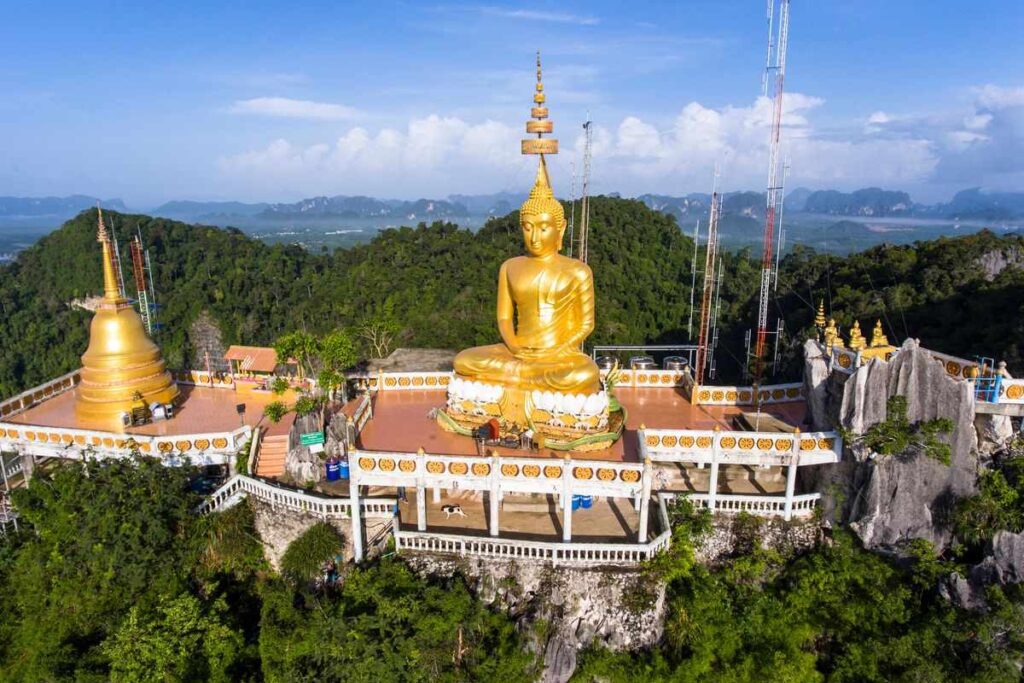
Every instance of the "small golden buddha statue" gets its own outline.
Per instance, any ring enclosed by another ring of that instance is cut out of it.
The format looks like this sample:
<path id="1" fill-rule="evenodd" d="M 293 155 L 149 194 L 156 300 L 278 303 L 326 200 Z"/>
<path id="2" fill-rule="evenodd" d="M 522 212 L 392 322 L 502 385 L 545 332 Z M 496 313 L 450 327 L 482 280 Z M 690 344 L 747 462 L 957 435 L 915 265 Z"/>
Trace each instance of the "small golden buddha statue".
<path id="1" fill-rule="evenodd" d="M 859 321 L 855 321 L 850 331 L 849 340 L 847 347 L 852 350 L 857 351 L 864 349 L 866 347 L 866 343 L 861 331 L 859 324 Z"/>
<path id="2" fill-rule="evenodd" d="M 886 335 L 884 333 L 881 320 L 878 319 L 873 329 L 872 336 L 870 343 L 870 347 L 874 348 L 881 347 L 886 347 L 890 345 Z"/>
<path id="3" fill-rule="evenodd" d="M 823 332 L 823 339 L 827 352 L 831 353 L 833 347 L 837 345 L 841 346 L 841 342 L 838 329 L 834 318 L 829 318 L 828 323 Z"/>

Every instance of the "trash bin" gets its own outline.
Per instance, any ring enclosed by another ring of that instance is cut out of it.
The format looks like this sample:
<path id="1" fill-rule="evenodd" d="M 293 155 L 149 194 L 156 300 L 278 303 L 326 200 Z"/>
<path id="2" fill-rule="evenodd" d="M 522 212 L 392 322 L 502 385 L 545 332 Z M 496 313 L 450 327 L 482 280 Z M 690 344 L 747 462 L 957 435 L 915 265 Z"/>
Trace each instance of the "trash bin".
<path id="1" fill-rule="evenodd" d="M 580 507 L 583 509 L 591 509 L 593 502 L 593 497 L 589 495 L 579 495 L 580 501 Z"/>
<path id="2" fill-rule="evenodd" d="M 338 461 L 339 469 L 339 478 L 343 480 L 348 480 L 350 476 L 350 472 L 349 463 L 347 459 L 342 459 Z"/>
<path id="3" fill-rule="evenodd" d="M 335 458 L 332 458 L 327 460 L 325 464 L 327 481 L 338 481 L 341 477 L 341 464 L 339 460 Z M 346 464 L 346 471 L 347 469 L 347 462 Z"/>
<path id="4" fill-rule="evenodd" d="M 571 507 L 572 511 L 576 511 L 580 509 L 582 496 L 578 495 L 573 495 L 571 503 Z"/>

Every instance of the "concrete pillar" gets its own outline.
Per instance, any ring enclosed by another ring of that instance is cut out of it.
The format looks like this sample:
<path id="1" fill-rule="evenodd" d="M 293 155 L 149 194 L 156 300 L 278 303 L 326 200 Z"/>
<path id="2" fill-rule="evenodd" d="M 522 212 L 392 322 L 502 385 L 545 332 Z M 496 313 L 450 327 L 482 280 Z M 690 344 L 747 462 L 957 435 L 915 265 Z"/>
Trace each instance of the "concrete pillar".
<path id="1" fill-rule="evenodd" d="M 441 489 L 438 487 L 433 487 L 432 492 L 432 502 L 436 504 L 441 502 Z"/>
<path id="2" fill-rule="evenodd" d="M 713 513 L 716 505 L 719 467 L 718 457 L 719 455 L 719 434 L 720 428 L 715 426 L 712 445 L 712 458 L 711 462 L 709 483 L 707 507 Z"/>
<path id="3" fill-rule="evenodd" d="M 354 561 L 359 564 L 363 559 L 363 542 L 362 533 L 361 512 L 359 496 L 358 473 L 358 464 L 354 462 L 350 466 L 350 496 Z"/>
<path id="4" fill-rule="evenodd" d="M 500 498 L 500 461 L 499 456 L 495 453 L 492 457 L 490 473 L 489 479 L 490 479 L 489 503 L 490 511 L 490 535 L 493 537 L 498 537 L 500 528 L 499 518 Z"/>
<path id="5" fill-rule="evenodd" d="M 792 516 L 793 497 L 794 497 L 797 469 L 799 465 L 800 451 L 800 430 L 797 429 L 794 434 L 794 441 L 787 470 L 784 510 L 784 519 L 788 521 Z"/>
<path id="6" fill-rule="evenodd" d="M 563 542 L 571 542 L 572 506 L 572 459 L 567 455 L 563 463 L 563 478 L 562 482 L 563 486 L 562 496 L 563 502 Z"/>
<path id="7" fill-rule="evenodd" d="M 426 531 L 427 527 L 426 494 L 425 475 L 425 455 L 424 451 L 421 447 L 417 452 L 417 478 L 416 482 L 417 510 L 417 527 L 418 531 L 422 532 Z"/>
<path id="8" fill-rule="evenodd" d="M 649 505 L 651 494 L 653 473 L 653 469 L 650 457 L 645 458 L 641 481 L 642 483 L 640 496 L 641 502 L 639 514 L 638 543 L 646 543 L 648 531 Z"/>

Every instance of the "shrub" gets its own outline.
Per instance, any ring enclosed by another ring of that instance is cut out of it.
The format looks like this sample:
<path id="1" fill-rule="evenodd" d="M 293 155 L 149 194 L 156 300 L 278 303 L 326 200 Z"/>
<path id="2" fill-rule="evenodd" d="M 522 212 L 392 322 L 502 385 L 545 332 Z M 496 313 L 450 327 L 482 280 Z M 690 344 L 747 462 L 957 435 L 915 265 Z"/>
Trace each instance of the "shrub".
<path id="1" fill-rule="evenodd" d="M 324 563 L 343 553 L 344 541 L 339 532 L 327 523 L 318 522 L 289 545 L 281 559 L 281 572 L 289 579 L 298 584 L 310 583 L 321 573 Z"/>
<path id="2" fill-rule="evenodd" d="M 274 423 L 279 422 L 288 411 L 288 407 L 281 401 L 275 401 L 264 407 L 264 415 Z"/>

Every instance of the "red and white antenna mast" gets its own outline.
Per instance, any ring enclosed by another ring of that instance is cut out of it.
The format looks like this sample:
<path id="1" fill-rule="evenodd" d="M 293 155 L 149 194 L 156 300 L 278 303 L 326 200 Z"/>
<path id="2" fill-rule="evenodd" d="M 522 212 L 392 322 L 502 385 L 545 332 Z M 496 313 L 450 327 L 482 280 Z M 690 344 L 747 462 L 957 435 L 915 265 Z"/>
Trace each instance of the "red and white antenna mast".
<path id="1" fill-rule="evenodd" d="M 783 196 L 780 167 L 780 141 L 786 56 L 788 40 L 789 0 L 768 0 L 767 8 L 768 32 L 768 51 L 763 85 L 766 96 L 771 83 L 772 121 L 770 132 L 769 165 L 762 259 L 762 272 L 759 298 L 758 321 L 753 354 L 753 381 L 755 409 L 759 410 L 759 386 L 763 375 L 766 340 L 768 333 L 768 303 L 775 265 L 773 255 L 776 220 L 781 211 Z"/>

